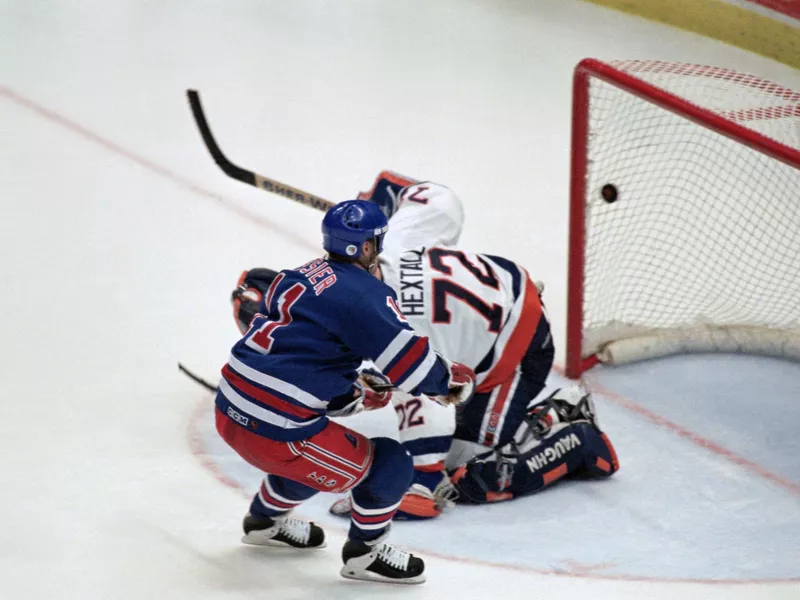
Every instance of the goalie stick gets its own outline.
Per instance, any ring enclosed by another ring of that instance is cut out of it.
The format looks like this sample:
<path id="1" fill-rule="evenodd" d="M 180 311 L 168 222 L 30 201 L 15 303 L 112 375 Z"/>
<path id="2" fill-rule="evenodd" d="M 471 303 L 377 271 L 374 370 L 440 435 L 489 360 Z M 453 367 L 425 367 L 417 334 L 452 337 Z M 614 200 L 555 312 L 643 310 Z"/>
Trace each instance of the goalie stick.
<path id="1" fill-rule="evenodd" d="M 244 183 L 260 188 L 268 192 L 273 193 L 318 210 L 325 211 L 332 207 L 335 203 L 267 177 L 241 167 L 233 163 L 224 155 L 213 137 L 202 107 L 198 91 L 189 89 L 186 94 L 195 121 L 206 147 L 219 167 L 229 176 Z"/>

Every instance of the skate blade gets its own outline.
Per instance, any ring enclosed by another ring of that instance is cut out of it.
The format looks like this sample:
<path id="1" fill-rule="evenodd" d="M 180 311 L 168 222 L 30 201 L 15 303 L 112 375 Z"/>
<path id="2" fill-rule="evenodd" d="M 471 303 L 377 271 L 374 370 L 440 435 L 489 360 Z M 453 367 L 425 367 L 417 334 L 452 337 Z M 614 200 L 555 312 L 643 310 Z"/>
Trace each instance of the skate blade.
<path id="1" fill-rule="evenodd" d="M 355 580 L 406 585 L 415 584 L 420 584 L 426 582 L 426 577 L 424 573 L 414 577 L 399 579 L 391 578 L 380 575 L 370 571 L 358 571 L 346 565 L 340 570 L 340 575 L 345 578 Z"/>
<path id="2" fill-rule="evenodd" d="M 241 542 L 248 545 L 265 547 L 282 548 L 304 551 L 321 549 L 327 546 L 325 539 L 319 546 L 299 547 L 280 541 L 270 538 L 265 538 L 246 534 L 241 538 Z"/>

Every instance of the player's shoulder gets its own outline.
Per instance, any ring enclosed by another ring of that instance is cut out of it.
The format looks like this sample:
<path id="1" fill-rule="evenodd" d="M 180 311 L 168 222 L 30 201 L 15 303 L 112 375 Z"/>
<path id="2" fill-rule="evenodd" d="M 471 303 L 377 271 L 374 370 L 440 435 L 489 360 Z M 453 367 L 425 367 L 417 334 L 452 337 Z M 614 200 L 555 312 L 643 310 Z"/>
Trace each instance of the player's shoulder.
<path id="1" fill-rule="evenodd" d="M 427 180 L 414 183 L 408 186 L 401 191 L 401 199 L 407 199 L 415 196 L 420 199 L 425 198 L 430 199 L 431 197 L 444 198 L 457 197 L 454 191 L 450 188 L 442 184 L 432 181 Z"/>
<path id="2" fill-rule="evenodd" d="M 448 215 L 449 217 L 463 221 L 463 204 L 460 198 L 451 188 L 432 181 L 423 181 L 407 187 L 401 192 L 400 199 L 401 205 L 413 205 L 426 207 Z"/>
<path id="3" fill-rule="evenodd" d="M 332 260 L 321 258 L 309 262 L 302 266 L 285 272 L 286 276 L 286 283 L 292 285 L 300 283 L 312 292 L 312 297 L 317 297 L 331 304 L 338 304 L 349 310 L 356 310 L 370 303 L 370 298 L 381 295 L 392 294 L 391 289 L 378 279 L 363 269 L 349 262 Z"/>
<path id="4" fill-rule="evenodd" d="M 510 273 L 525 273 L 525 269 L 517 262 L 511 259 L 491 254 L 478 254 L 485 260 L 489 260 L 496 266 Z"/>
<path id="5" fill-rule="evenodd" d="M 343 275 L 342 280 L 344 284 L 342 291 L 346 291 L 351 298 L 354 304 L 359 306 L 370 305 L 377 299 L 383 304 L 387 295 L 394 297 L 394 291 L 388 285 L 378 278 L 363 269 L 351 264 L 345 263 L 339 263 L 341 271 Z"/>

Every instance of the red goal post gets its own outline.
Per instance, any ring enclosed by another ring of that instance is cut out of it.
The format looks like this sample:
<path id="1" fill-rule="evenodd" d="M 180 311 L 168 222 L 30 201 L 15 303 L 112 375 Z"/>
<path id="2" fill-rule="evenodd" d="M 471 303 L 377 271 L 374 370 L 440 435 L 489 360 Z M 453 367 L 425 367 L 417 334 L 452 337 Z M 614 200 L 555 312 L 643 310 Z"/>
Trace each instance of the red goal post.
<path id="1" fill-rule="evenodd" d="M 567 376 L 576 377 L 599 362 L 620 363 L 684 352 L 744 352 L 800 359 L 800 93 L 750 75 L 718 67 L 656 61 L 602 61 L 586 58 L 575 69 L 573 85 L 572 145 L 566 366 Z"/>

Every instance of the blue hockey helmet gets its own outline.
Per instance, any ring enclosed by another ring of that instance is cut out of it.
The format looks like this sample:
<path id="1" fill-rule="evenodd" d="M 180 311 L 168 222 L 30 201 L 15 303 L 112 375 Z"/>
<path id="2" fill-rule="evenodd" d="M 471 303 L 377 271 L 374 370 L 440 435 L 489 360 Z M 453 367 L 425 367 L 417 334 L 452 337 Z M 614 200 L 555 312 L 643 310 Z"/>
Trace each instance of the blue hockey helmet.
<path id="1" fill-rule="evenodd" d="M 374 238 L 378 254 L 382 251 L 383 239 L 388 227 L 387 218 L 378 206 L 370 201 L 362 200 L 348 200 L 337 204 L 327 212 L 322 222 L 323 247 L 327 252 L 350 258 L 357 258 L 361 256 L 361 250 L 363 242 Z"/>

